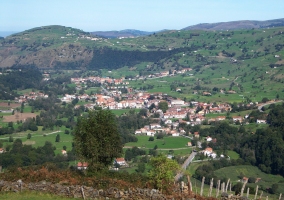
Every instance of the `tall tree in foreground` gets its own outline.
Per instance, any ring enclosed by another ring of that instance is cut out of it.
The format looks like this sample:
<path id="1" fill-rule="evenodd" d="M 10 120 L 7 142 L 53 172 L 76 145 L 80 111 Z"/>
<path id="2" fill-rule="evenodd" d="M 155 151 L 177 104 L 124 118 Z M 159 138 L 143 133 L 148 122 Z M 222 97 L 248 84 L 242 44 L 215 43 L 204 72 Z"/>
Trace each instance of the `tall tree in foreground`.
<path id="1" fill-rule="evenodd" d="M 119 135 L 116 122 L 115 117 L 111 111 L 107 110 L 100 110 L 98 111 L 90 111 L 88 117 L 80 117 L 78 120 L 77 125 L 75 129 L 74 142 L 77 154 L 79 157 L 81 159 L 88 162 L 88 169 L 92 171 L 97 171 L 103 169 L 112 164 L 114 158 L 119 157 L 122 152 L 122 146 L 121 139 Z"/>
<path id="2" fill-rule="evenodd" d="M 174 183 L 174 177 L 176 174 L 180 169 L 179 165 L 178 164 L 175 160 L 170 159 L 163 155 L 159 155 L 156 157 L 152 157 L 150 161 L 150 164 L 152 168 L 149 173 L 148 176 L 150 180 L 154 185 L 157 189 L 159 189 L 164 190 L 162 189 L 168 190 L 171 185 L 171 183 Z"/>

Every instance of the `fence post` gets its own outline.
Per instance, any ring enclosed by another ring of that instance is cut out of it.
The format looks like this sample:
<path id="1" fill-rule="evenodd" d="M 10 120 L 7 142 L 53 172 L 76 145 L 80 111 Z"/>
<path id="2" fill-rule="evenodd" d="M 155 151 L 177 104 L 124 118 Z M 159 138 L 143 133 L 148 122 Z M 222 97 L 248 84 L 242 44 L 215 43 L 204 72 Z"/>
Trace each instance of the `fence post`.
<path id="1" fill-rule="evenodd" d="M 216 198 L 218 198 L 219 194 L 220 184 L 220 180 L 218 180 L 216 190 Z"/>
<path id="2" fill-rule="evenodd" d="M 282 194 L 283 193 L 280 193 L 279 198 L 279 200 L 281 200 Z"/>
<path id="3" fill-rule="evenodd" d="M 190 179 L 189 175 L 187 175 L 188 187 L 188 194 L 191 195 L 192 188 Z"/>
<path id="4" fill-rule="evenodd" d="M 247 179 L 243 184 L 241 191 L 241 196 L 243 196 L 244 188 L 245 190 L 245 186 L 247 183 Z"/>
<path id="5" fill-rule="evenodd" d="M 83 199 L 85 200 L 85 196 L 83 186 L 81 186 L 81 191 Z"/>
<path id="6" fill-rule="evenodd" d="M 258 186 L 257 184 L 255 195 L 254 199 L 257 199 L 258 187 Z"/>
<path id="7" fill-rule="evenodd" d="M 211 197 L 213 184 L 213 178 L 212 178 L 210 183 L 210 187 L 208 195 L 208 197 Z"/>
<path id="8" fill-rule="evenodd" d="M 203 194 L 203 190 L 205 178 L 204 176 L 202 179 L 201 189 L 200 196 L 204 195 Z"/>
<path id="9" fill-rule="evenodd" d="M 222 187 L 222 192 L 225 192 L 225 181 L 224 183 L 223 181 L 222 185 L 221 189 Z"/>
<path id="10" fill-rule="evenodd" d="M 230 177 L 227 182 L 225 192 L 227 193 L 229 182 L 230 184 Z"/>
<path id="11" fill-rule="evenodd" d="M 247 191 L 247 198 L 249 198 L 249 192 L 250 188 L 248 186 Z"/>

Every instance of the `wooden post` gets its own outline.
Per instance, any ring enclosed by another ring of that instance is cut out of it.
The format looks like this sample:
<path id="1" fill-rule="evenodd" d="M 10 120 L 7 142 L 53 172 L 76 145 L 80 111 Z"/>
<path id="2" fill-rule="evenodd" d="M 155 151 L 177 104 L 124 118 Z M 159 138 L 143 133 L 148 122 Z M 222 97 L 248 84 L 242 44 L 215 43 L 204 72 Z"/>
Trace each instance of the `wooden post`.
<path id="1" fill-rule="evenodd" d="M 224 183 L 223 181 L 222 185 L 221 189 L 222 187 L 222 192 L 225 192 L 225 181 Z"/>
<path id="2" fill-rule="evenodd" d="M 187 175 L 188 187 L 188 194 L 191 195 L 191 193 L 192 189 L 189 175 Z"/>
<path id="3" fill-rule="evenodd" d="M 241 196 L 243 196 L 243 191 L 244 193 L 245 186 L 247 182 L 247 179 L 243 184 L 241 191 Z"/>
<path id="4" fill-rule="evenodd" d="M 254 199 L 257 199 L 258 187 L 258 186 L 257 184 L 255 195 Z"/>
<path id="5" fill-rule="evenodd" d="M 248 186 L 247 191 L 247 198 L 249 198 L 249 190 L 250 188 Z"/>
<path id="6" fill-rule="evenodd" d="M 260 198 L 258 199 L 261 199 L 263 194 L 263 191 L 261 191 Z"/>
<path id="7" fill-rule="evenodd" d="M 229 187 L 230 193 L 232 192 L 231 189 L 231 182 Z"/>
<path id="8" fill-rule="evenodd" d="M 196 178 L 195 180 L 195 188 L 196 192 L 195 192 L 197 195 L 197 189 L 196 182 Z"/>
<path id="9" fill-rule="evenodd" d="M 266 196 L 266 200 L 268 200 L 268 196 Z"/>
<path id="10" fill-rule="evenodd" d="M 216 197 L 217 199 L 219 195 L 220 181 L 220 180 L 218 180 L 216 190 Z"/>
<path id="11" fill-rule="evenodd" d="M 203 189 L 204 185 L 205 177 L 203 177 L 202 180 L 201 188 L 200 195 L 201 197 L 203 194 Z"/>
<path id="12" fill-rule="evenodd" d="M 225 192 L 228 193 L 227 190 L 228 192 L 228 186 L 230 182 L 230 177 L 227 182 Z"/>
<path id="13" fill-rule="evenodd" d="M 180 183 L 180 189 L 181 193 L 183 193 L 184 187 L 184 182 L 182 180 Z"/>
<path id="14" fill-rule="evenodd" d="M 22 192 L 22 183 L 23 183 L 21 179 L 20 178 L 17 182 L 19 187 L 20 187 L 20 192 Z"/>
<path id="15" fill-rule="evenodd" d="M 282 194 L 283 193 L 280 193 L 279 198 L 279 200 L 281 200 Z"/>
<path id="16" fill-rule="evenodd" d="M 81 190 L 82 196 L 84 200 L 85 200 L 85 196 L 83 187 L 82 185 Z"/>
<path id="17" fill-rule="evenodd" d="M 213 178 L 212 178 L 210 183 L 210 187 L 208 195 L 208 197 L 211 197 L 213 184 Z"/>

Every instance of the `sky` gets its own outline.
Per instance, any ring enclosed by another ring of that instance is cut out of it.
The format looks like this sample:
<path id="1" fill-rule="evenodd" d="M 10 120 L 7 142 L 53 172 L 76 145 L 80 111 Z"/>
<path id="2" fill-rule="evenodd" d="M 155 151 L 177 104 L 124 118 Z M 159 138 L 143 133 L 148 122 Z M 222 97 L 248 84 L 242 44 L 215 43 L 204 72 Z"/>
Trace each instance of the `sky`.
<path id="1" fill-rule="evenodd" d="M 165 29 L 174 29 L 178 30 L 188 26 L 203 23 L 210 23 L 243 20 L 266 20 L 284 18 L 284 0 L 187 0 L 94 0 L 1 0 L 0 5 L 0 31 L 13 31 L 18 32 L 30 29 L 36 27 L 51 25 L 61 25 L 81 29 L 88 32 L 93 31 L 104 31 L 133 29 L 147 31 L 157 31 Z"/>

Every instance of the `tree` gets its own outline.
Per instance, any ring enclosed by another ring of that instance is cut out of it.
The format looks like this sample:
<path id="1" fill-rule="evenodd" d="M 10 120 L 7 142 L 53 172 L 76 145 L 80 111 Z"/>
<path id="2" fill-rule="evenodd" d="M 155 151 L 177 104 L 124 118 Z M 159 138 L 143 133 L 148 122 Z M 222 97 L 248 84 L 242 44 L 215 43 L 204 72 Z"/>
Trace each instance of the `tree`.
<path id="1" fill-rule="evenodd" d="M 158 108 L 162 110 L 164 114 L 168 109 L 168 103 L 166 101 L 162 101 L 158 103 Z"/>
<path id="2" fill-rule="evenodd" d="M 15 141 L 14 140 L 12 136 L 10 136 L 8 141 L 11 142 Z"/>
<path id="3" fill-rule="evenodd" d="M 180 168 L 177 162 L 171 159 L 169 159 L 165 156 L 160 154 L 156 157 L 152 157 L 150 161 L 150 166 L 151 164 L 152 168 L 148 174 L 148 176 L 150 180 L 154 185 L 155 188 L 162 189 L 169 189 L 167 188 L 171 185 L 169 184 L 174 182 L 174 177 L 176 173 Z"/>
<path id="4" fill-rule="evenodd" d="M 272 194 L 276 194 L 278 189 L 278 184 L 274 183 L 270 189 L 269 192 Z"/>
<path id="5" fill-rule="evenodd" d="M 94 170 L 98 171 L 108 167 L 108 166 L 112 164 L 114 158 L 121 156 L 122 152 L 122 146 L 121 139 L 119 135 L 118 129 L 114 114 L 109 110 L 100 110 L 96 111 L 90 111 L 88 117 L 80 117 L 75 128 L 74 141 L 77 154 L 81 159 L 88 162 L 88 170 Z"/>
<path id="6" fill-rule="evenodd" d="M 136 171 L 139 173 L 144 173 L 145 169 L 146 169 L 145 164 L 146 163 L 140 163 L 139 162 L 138 167 Z"/>
<path id="7" fill-rule="evenodd" d="M 60 142 L 60 135 L 58 133 L 55 140 L 55 142 Z"/>
<path id="8" fill-rule="evenodd" d="M 31 139 L 31 133 L 28 133 L 27 138 L 27 139 Z"/>

